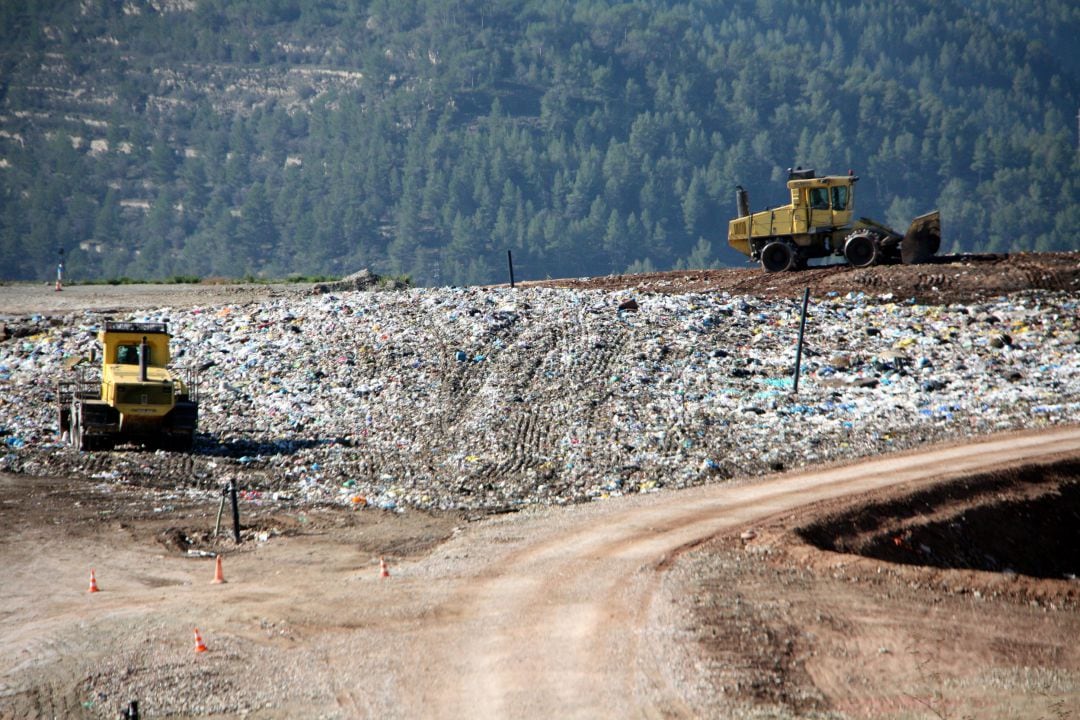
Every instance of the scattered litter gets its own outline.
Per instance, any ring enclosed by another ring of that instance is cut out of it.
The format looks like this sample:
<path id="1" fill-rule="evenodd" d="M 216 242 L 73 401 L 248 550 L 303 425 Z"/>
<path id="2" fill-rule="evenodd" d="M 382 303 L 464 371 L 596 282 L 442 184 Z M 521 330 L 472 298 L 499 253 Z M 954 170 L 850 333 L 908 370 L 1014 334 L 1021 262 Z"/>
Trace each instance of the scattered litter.
<path id="1" fill-rule="evenodd" d="M 623 293 L 536 288 L 415 289 L 388 293 L 326 288 L 314 295 L 271 298 L 260 304 L 142 311 L 111 319 L 168 320 L 178 361 L 202 368 L 199 434 L 194 455 L 118 451 L 80 454 L 60 443 L 55 427 L 54 384 L 74 358 L 87 357 L 105 315 L 90 312 L 6 322 L 10 333 L 0 344 L 0 471 L 39 475 L 56 474 L 191 493 L 216 493 L 227 475 L 238 478 L 243 503 L 331 503 L 365 512 L 419 509 L 483 509 L 500 512 L 531 504 L 557 505 L 713 482 L 892 451 L 947 439 L 1069 422 L 1080 416 L 1080 304 L 1074 294 L 1038 292 L 969 305 L 927 306 L 852 293 L 811 299 L 798 395 L 791 394 L 801 298 L 779 301 L 717 293 L 628 297 Z"/>

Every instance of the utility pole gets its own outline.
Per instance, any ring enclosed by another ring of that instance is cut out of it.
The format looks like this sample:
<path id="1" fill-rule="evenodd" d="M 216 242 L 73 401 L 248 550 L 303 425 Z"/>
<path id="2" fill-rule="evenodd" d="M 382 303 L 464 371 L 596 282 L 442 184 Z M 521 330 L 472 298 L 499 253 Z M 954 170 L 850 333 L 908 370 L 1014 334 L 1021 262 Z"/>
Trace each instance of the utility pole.
<path id="1" fill-rule="evenodd" d="M 64 250 L 61 246 L 58 250 L 58 261 L 55 287 L 55 291 L 61 291 L 62 289 L 64 266 Z"/>
<path id="2" fill-rule="evenodd" d="M 436 252 L 431 265 L 431 269 L 432 287 L 440 288 L 441 280 L 441 253 Z"/>
<path id="3" fill-rule="evenodd" d="M 798 392 L 799 379 L 801 368 L 801 361 L 808 305 L 810 291 L 808 286 L 804 292 L 796 354 L 793 382 L 793 394 Z"/>

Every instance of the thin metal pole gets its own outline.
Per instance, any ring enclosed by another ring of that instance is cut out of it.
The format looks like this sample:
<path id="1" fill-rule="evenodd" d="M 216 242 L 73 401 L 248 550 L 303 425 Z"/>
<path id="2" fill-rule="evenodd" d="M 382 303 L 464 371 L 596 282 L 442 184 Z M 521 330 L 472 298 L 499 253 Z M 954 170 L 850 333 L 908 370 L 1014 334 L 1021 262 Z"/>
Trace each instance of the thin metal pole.
<path id="1" fill-rule="evenodd" d="M 804 292 L 801 317 L 798 340 L 793 381 L 793 392 L 797 394 L 801 367 L 801 360 L 809 296 L 809 288 L 807 287 Z"/>
<path id="2" fill-rule="evenodd" d="M 214 533 L 214 538 L 218 537 L 220 531 L 223 512 L 228 494 L 228 488 L 224 487 L 220 495 L 220 500 L 219 507 L 217 512 Z"/>
<path id="3" fill-rule="evenodd" d="M 238 545 L 241 541 L 240 530 L 240 523 L 238 505 L 236 479 L 230 480 L 230 496 L 232 507 L 234 540 Z"/>
<path id="4" fill-rule="evenodd" d="M 510 250 L 507 250 L 507 254 L 509 271 L 510 285 L 512 290 L 515 286 L 514 273 L 512 259 L 512 254 Z"/>

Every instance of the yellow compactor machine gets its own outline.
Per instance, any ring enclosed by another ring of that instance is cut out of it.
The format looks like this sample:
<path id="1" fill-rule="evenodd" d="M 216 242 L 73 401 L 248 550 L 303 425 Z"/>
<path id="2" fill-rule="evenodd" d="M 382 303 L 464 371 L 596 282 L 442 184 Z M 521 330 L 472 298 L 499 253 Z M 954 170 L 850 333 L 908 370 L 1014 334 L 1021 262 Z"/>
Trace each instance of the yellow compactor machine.
<path id="1" fill-rule="evenodd" d="M 106 322 L 98 337 L 101 347 L 100 376 L 97 368 L 88 368 L 77 360 L 70 369 L 72 375 L 59 381 L 57 389 L 59 431 L 79 450 L 108 450 L 121 443 L 131 443 L 172 450 L 186 451 L 192 448 L 198 417 L 197 377 L 193 369 L 185 380 L 167 368 L 170 358 L 169 336 L 166 323 L 122 322 Z"/>
<path id="2" fill-rule="evenodd" d="M 850 172 L 846 175 L 817 177 L 812 169 L 789 170 L 788 188 L 791 200 L 789 204 L 750 214 L 748 194 L 741 186 L 737 188 L 738 217 L 729 222 L 728 242 L 731 247 L 759 262 L 766 271 L 775 272 L 805 268 L 809 259 L 841 255 L 850 264 L 857 267 L 899 262 L 910 264 L 925 262 L 937 252 L 940 246 L 940 214 L 936 210 L 915 218 L 904 236 L 867 217 L 853 222 L 855 187 L 858 177 Z"/>

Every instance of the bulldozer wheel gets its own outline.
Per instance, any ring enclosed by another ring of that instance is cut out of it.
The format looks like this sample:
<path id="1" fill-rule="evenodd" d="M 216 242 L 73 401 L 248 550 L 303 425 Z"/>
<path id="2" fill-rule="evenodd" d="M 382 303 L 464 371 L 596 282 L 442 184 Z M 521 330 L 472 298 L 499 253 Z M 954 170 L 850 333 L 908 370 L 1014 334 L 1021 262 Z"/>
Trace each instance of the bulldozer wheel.
<path id="1" fill-rule="evenodd" d="M 760 258 L 763 269 L 769 272 L 780 272 L 789 270 L 795 265 L 795 254 L 793 248 L 787 243 L 780 241 L 769 242 L 762 250 Z"/>
<path id="2" fill-rule="evenodd" d="M 878 245 L 877 238 L 873 234 L 864 232 L 850 235 L 847 239 L 844 246 L 844 255 L 849 264 L 855 267 L 868 267 L 876 263 L 878 258 Z"/>
<path id="3" fill-rule="evenodd" d="M 70 441 L 70 406 L 60 406 L 58 413 L 58 437 L 63 438 L 65 433 L 69 433 L 68 437 Z"/>
<path id="4" fill-rule="evenodd" d="M 76 411 L 72 413 L 71 422 L 70 440 L 72 444 L 77 451 L 81 451 L 89 449 L 87 446 L 87 439 L 85 435 L 85 430 L 82 425 L 81 420 L 80 413 Z"/>
<path id="5" fill-rule="evenodd" d="M 71 442 L 77 451 L 94 451 L 102 448 L 102 442 L 99 438 L 87 434 L 82 415 L 82 405 L 73 405 L 71 413 Z"/>

